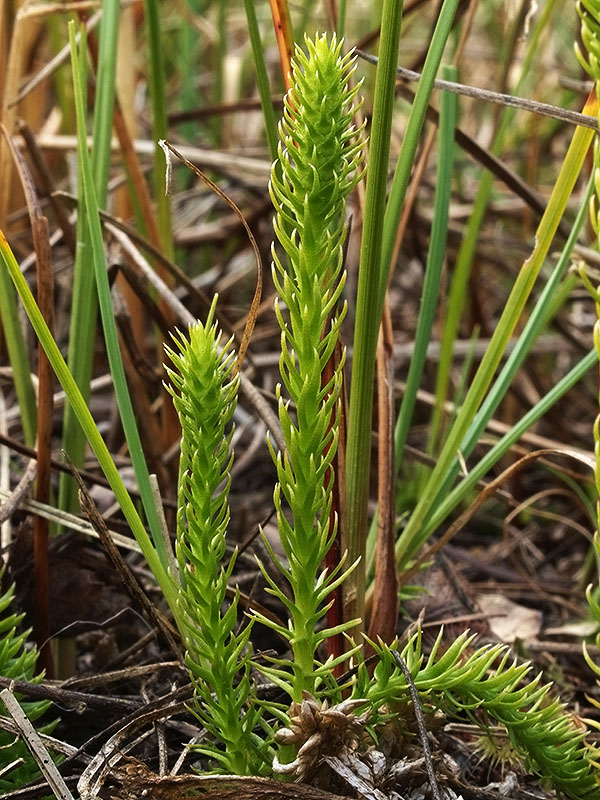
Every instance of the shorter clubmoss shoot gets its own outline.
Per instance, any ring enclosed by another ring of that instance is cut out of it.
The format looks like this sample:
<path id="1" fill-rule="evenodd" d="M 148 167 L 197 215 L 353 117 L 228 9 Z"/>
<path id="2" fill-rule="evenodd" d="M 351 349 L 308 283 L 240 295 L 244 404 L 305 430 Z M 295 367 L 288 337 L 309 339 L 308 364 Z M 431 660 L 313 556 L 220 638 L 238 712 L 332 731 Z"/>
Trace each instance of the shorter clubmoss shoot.
<path id="1" fill-rule="evenodd" d="M 186 657 L 196 692 L 195 712 L 204 725 L 224 748 L 204 744 L 196 749 L 217 760 L 223 770 L 237 774 L 253 774 L 260 770 L 261 759 L 253 746 L 258 707 L 250 704 L 249 646 L 250 624 L 238 633 L 238 591 L 226 605 L 229 581 L 235 564 L 236 552 L 226 560 L 226 533 L 230 515 L 228 500 L 232 460 L 233 413 L 236 407 L 239 379 L 233 372 L 234 356 L 230 341 L 223 345 L 215 320 L 216 297 L 205 324 L 199 322 L 189 328 L 188 337 L 178 333 L 173 339 L 177 350 L 166 350 L 175 369 L 167 369 L 171 384 L 169 388 L 181 423 L 182 434 L 179 473 L 176 552 L 179 571 L 179 605 L 183 627 L 182 633 L 187 650 Z"/>

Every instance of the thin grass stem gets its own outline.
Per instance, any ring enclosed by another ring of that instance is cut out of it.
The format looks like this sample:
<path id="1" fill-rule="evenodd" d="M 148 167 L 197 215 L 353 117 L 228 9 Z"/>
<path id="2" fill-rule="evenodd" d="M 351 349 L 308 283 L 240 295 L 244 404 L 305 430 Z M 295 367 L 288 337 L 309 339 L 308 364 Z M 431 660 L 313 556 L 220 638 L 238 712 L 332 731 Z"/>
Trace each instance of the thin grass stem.
<path id="1" fill-rule="evenodd" d="M 167 258 L 173 259 L 172 217 L 170 199 L 167 194 L 164 155 L 158 144 L 159 140 L 168 139 L 166 88 L 167 84 L 165 76 L 162 35 L 160 17 L 160 5 L 158 0 L 145 0 L 146 31 L 148 40 L 149 87 L 152 112 L 152 136 L 155 144 L 153 177 L 154 183 L 154 191 L 159 229 L 163 251 Z"/>
<path id="2" fill-rule="evenodd" d="M 582 226 L 587 216 L 589 200 L 593 191 L 593 179 L 590 179 L 585 195 L 568 240 L 550 277 L 546 283 L 534 308 L 515 346 L 476 415 L 460 447 L 461 456 L 465 459 L 471 454 L 484 430 L 506 393 L 537 337 L 560 306 L 552 302 L 559 293 L 563 303 L 569 291 L 561 292 L 560 283 L 570 263 L 571 254 Z M 437 506 L 447 493 L 460 468 L 459 461 L 455 460 L 454 464 L 437 491 L 434 505 Z M 568 280 L 567 291 L 572 287 L 572 282 Z"/>
<path id="3" fill-rule="evenodd" d="M 103 5 L 103 11 L 99 32 L 99 53 L 97 69 L 96 98 L 94 105 L 92 171 L 98 205 L 103 209 L 106 205 L 109 165 L 110 161 L 113 113 L 115 94 L 115 77 L 120 7 L 118 0 L 107 0 Z M 79 213 L 77 224 L 77 243 L 73 281 L 73 296 L 70 327 L 68 357 L 69 368 L 86 401 L 89 397 L 98 308 L 94 272 L 90 267 L 92 255 L 88 229 L 83 214 Z M 82 467 L 85 451 L 85 438 L 71 406 L 67 404 L 64 415 L 62 445 L 76 467 Z M 75 511 L 78 507 L 76 485 L 71 475 L 61 475 L 59 487 L 59 507 L 65 510 Z M 81 176 L 78 176 L 79 186 L 79 196 L 82 196 Z"/>
<path id="4" fill-rule="evenodd" d="M 119 344 L 108 279 L 99 213 L 94 186 L 91 161 L 88 154 L 86 140 L 84 98 L 80 67 L 81 60 L 75 41 L 75 24 L 70 22 L 69 29 L 72 52 L 78 137 L 78 153 L 83 189 L 80 212 L 87 221 L 101 316 L 110 368 L 122 423 L 145 512 L 150 528 L 154 544 L 162 565 L 166 568 L 168 560 L 162 535 L 160 520 L 157 513 L 148 470 L 127 385 Z M 85 45 L 85 36 L 81 42 Z"/>
<path id="5" fill-rule="evenodd" d="M 544 214 L 536 232 L 534 248 L 532 254 L 523 264 L 496 327 L 488 348 L 482 360 L 460 411 L 450 431 L 423 493 L 417 505 L 397 543 L 396 554 L 401 569 L 426 539 L 422 525 L 434 503 L 438 485 L 444 480 L 475 415 L 485 396 L 509 339 L 512 334 L 534 285 L 547 253 L 590 146 L 594 133 L 588 129 L 576 128 L 575 132 Z M 598 106 L 595 97 L 586 106 L 587 111 Z"/>
<path id="6" fill-rule="evenodd" d="M 402 15 L 402 0 L 383 0 L 379 62 L 377 66 L 361 249 L 358 281 L 346 460 L 346 501 L 342 531 L 342 549 L 347 550 L 350 563 L 364 556 L 366 545 L 371 423 L 375 358 L 381 310 L 377 308 L 378 287 L 381 282 L 381 220 L 384 216 L 391 128 L 395 96 L 395 69 L 398 53 Z M 344 619 L 363 618 L 365 583 L 365 564 L 360 564 L 343 586 Z"/>
<path id="7" fill-rule="evenodd" d="M 276 118 L 271 98 L 271 92 L 264 57 L 264 52 L 253 0 L 244 0 L 248 29 L 256 71 L 257 83 L 265 127 L 265 132 L 272 162 L 277 158 L 277 147 L 278 139 Z"/>
<path id="8" fill-rule="evenodd" d="M 487 209 L 494 177 L 490 171 L 484 170 L 477 193 L 456 260 L 447 306 L 447 312 L 441 339 L 441 351 L 435 387 L 436 403 L 429 428 L 427 452 L 434 453 L 443 425 L 443 408 L 448 395 L 452 362 L 452 356 L 467 295 L 468 282 L 481 228 Z M 558 0 L 550 0 L 544 7 L 539 19 L 534 28 L 515 88 L 515 94 L 520 94 L 530 73 L 533 60 L 539 51 L 539 41 Z M 515 108 L 504 108 L 491 148 L 492 155 L 498 156 L 502 151 L 505 141 L 515 117 Z"/>

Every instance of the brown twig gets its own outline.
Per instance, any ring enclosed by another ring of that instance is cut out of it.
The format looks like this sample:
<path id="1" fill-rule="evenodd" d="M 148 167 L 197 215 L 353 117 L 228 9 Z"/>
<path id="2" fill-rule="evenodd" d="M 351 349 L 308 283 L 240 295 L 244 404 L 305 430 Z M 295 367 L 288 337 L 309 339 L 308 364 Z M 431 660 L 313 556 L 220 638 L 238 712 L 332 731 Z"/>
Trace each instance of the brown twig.
<path id="1" fill-rule="evenodd" d="M 527 111 L 576 125 L 590 128 L 598 132 L 598 121 L 596 117 L 562 108 L 553 105 L 518 97 L 513 95 L 491 91 L 459 83 L 436 79 L 433 84 L 436 89 L 448 91 L 458 94 Z M 397 66 L 397 73 L 400 78 L 410 81 L 419 81 L 421 77 L 420 73 Z M 357 49 L 357 55 L 372 64 L 378 64 L 377 57 Z"/>
<path id="2" fill-rule="evenodd" d="M 28 457 L 37 461 L 37 450 L 29 447 L 14 438 L 0 434 L 0 445 L 4 445 L 12 450 Z M 105 488 L 110 489 L 110 485 L 104 477 L 87 470 L 80 470 L 79 473 L 82 478 L 91 483 Z M 70 474 L 71 471 L 68 465 L 57 459 L 51 458 L 50 462 L 53 470 Z M 164 505 L 173 509 L 177 509 L 177 503 L 173 500 L 163 499 Z M 131 495 L 136 498 L 140 497 L 139 491 L 134 488 L 129 490 Z"/>
<path id="3" fill-rule="evenodd" d="M 25 195 L 31 225 L 36 258 L 37 304 L 51 333 L 54 329 L 54 287 L 52 271 L 48 220 L 42 213 L 38 195 L 28 165 L 3 127 L 9 148 L 18 172 Z M 50 628 L 48 550 L 49 522 L 37 514 L 34 518 L 34 548 L 35 636 L 40 651 L 39 660 L 47 677 L 52 678 L 55 674 L 50 642 Z M 50 495 L 51 463 L 51 438 L 53 423 L 53 386 L 54 374 L 41 342 L 38 343 L 37 475 L 35 499 L 42 503 L 48 503 Z"/>
<path id="4" fill-rule="evenodd" d="M 0 524 L 8 520 L 18 507 L 26 495 L 35 479 L 37 470 L 37 461 L 32 459 L 29 463 L 21 479 L 9 497 L 4 503 L 0 505 Z"/>
<path id="5" fill-rule="evenodd" d="M 6 677 L 0 676 L 0 687 L 4 688 L 12 685 L 15 691 L 24 696 L 36 700 L 50 700 L 59 707 L 76 709 L 80 713 L 87 707 L 107 711 L 120 711 L 136 709 L 140 708 L 142 702 L 114 696 L 110 697 L 103 695 L 98 695 L 64 689 L 44 683 L 33 683 L 21 680 L 16 680 Z"/>
<path id="6" fill-rule="evenodd" d="M 150 796 L 155 800 L 173 800 L 186 796 L 191 796 L 208 800 L 237 800 L 242 797 L 246 800 L 348 800 L 339 795 L 330 793 L 307 784 L 291 783 L 256 777 L 186 775 L 161 777 L 152 773 L 144 764 L 138 761 L 130 760 L 117 771 L 129 796 L 141 797 L 145 795 Z"/>
<path id="7" fill-rule="evenodd" d="M 243 225 L 254 253 L 257 270 L 257 278 L 255 290 L 248 314 L 244 331 L 238 346 L 234 372 L 240 372 L 242 365 L 255 325 L 260 305 L 263 283 L 263 272 L 262 261 L 259 248 L 255 238 L 246 220 L 238 207 L 229 196 L 222 191 L 209 177 L 185 157 L 167 141 L 162 140 L 158 143 L 164 151 L 167 162 L 167 172 L 170 168 L 169 152 L 174 155 L 191 170 L 214 192 L 229 205 Z M 167 180 L 167 192 L 169 189 Z"/>
<path id="8" fill-rule="evenodd" d="M 294 43 L 294 39 L 289 8 L 287 0 L 269 0 L 277 44 L 279 52 L 283 78 L 286 90 L 289 90 L 291 85 L 291 60 L 293 56 Z"/>
<path id="9" fill-rule="evenodd" d="M 48 198 L 60 227 L 66 244 L 74 257 L 76 246 L 76 233 L 74 227 L 69 220 L 69 216 L 65 209 L 60 195 L 55 193 L 54 180 L 43 155 L 37 145 L 35 137 L 26 122 L 18 121 L 18 131 L 22 137 L 39 177 L 42 192 Z"/>
<path id="10" fill-rule="evenodd" d="M 394 445 L 393 358 L 393 339 L 389 303 L 386 298 L 378 342 L 377 363 L 378 432 L 378 500 L 374 590 L 372 610 L 368 631 L 369 638 L 374 641 L 380 639 L 389 643 L 395 638 L 398 610 L 398 581 L 395 554 L 395 490 Z"/>

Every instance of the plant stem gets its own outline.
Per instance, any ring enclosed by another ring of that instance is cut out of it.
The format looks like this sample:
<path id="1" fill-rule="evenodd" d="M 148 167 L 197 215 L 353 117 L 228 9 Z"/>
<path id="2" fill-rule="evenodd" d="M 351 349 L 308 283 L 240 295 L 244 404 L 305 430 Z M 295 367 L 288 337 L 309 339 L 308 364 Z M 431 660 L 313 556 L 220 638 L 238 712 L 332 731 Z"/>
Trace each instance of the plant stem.
<path id="1" fill-rule="evenodd" d="M 346 483 L 344 517 L 342 529 L 342 549 L 347 550 L 350 563 L 364 556 L 367 526 L 371 422 L 376 348 L 381 312 L 377 305 L 379 285 L 381 281 L 381 221 L 384 217 L 391 129 L 395 92 L 396 68 L 399 45 L 403 0 L 384 0 L 381 23 L 381 40 L 376 77 L 363 228 L 358 282 L 346 460 Z M 343 619 L 363 618 L 365 585 L 366 581 L 364 564 L 360 564 L 343 586 L 344 608 Z"/>

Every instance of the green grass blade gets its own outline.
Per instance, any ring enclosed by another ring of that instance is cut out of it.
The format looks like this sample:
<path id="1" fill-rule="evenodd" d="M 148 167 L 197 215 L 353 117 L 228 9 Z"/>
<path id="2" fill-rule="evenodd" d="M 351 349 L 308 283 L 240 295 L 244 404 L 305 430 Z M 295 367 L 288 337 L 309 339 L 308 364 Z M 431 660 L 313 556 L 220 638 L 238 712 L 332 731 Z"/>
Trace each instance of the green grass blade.
<path id="1" fill-rule="evenodd" d="M 257 84 L 265 126 L 265 131 L 271 159 L 274 162 L 277 157 L 277 144 L 278 140 L 277 127 L 277 122 L 271 99 L 271 94 L 268 76 L 264 59 L 264 53 L 255 8 L 254 0 L 243 0 L 247 17 L 248 29 L 256 71 Z"/>
<path id="2" fill-rule="evenodd" d="M 380 281 L 381 255 L 381 237 L 380 222 L 384 215 L 391 127 L 395 95 L 396 70 L 402 14 L 402 0 L 385 0 L 383 5 L 379 62 L 377 67 L 361 250 L 358 283 L 346 461 L 346 507 L 344 511 L 343 546 L 348 552 L 348 564 L 365 554 L 369 473 L 371 420 L 375 355 L 382 308 L 377 309 L 377 292 Z M 344 599 L 344 619 L 362 618 L 365 586 L 365 564 L 358 566 L 342 587 Z"/>
<path id="3" fill-rule="evenodd" d="M 595 351 L 591 351 L 574 367 L 534 406 L 500 439 L 457 486 L 437 505 L 425 524 L 422 531 L 421 539 L 425 541 L 430 534 L 442 523 L 451 512 L 489 471 L 497 463 L 531 426 L 541 419 L 556 402 L 583 378 L 598 361 L 598 357 Z"/>
<path id="4" fill-rule="evenodd" d="M 544 287 L 536 304 L 515 346 L 476 415 L 460 447 L 461 454 L 465 459 L 471 454 L 481 435 L 506 393 L 514 378 L 524 361 L 538 335 L 548 322 L 549 313 L 558 311 L 558 307 L 552 303 L 557 294 L 563 295 L 560 284 L 570 264 L 570 257 L 579 233 L 588 213 L 588 205 L 593 189 L 593 180 L 590 179 L 585 196 L 571 231 L 569 238 L 551 275 Z M 437 492 L 434 505 L 438 505 L 447 493 L 460 468 L 459 461 L 455 460 L 454 464 Z M 578 278 L 573 276 L 574 282 Z"/>
<path id="5" fill-rule="evenodd" d="M 358 284 L 346 463 L 346 504 L 344 529 L 345 543 L 352 561 L 365 554 L 367 530 L 367 510 L 370 452 L 370 435 L 373 395 L 374 367 L 378 333 L 389 274 L 396 232 L 429 99 L 459 0 L 444 0 L 432 39 L 398 159 L 389 199 L 383 215 L 395 81 L 395 63 L 397 56 L 402 8 L 400 3 L 384 2 L 382 16 L 379 61 L 377 68 L 370 154 Z M 345 613 L 353 617 L 361 616 L 364 593 L 365 565 L 357 569 L 345 587 Z"/>
<path id="6" fill-rule="evenodd" d="M 187 111 L 196 107 L 198 103 L 198 92 L 196 83 L 198 72 L 198 62 L 199 50 L 198 46 L 199 32 L 194 26 L 185 23 L 180 25 L 177 31 L 178 57 L 177 61 L 178 73 L 180 77 L 179 106 L 181 111 Z M 184 140 L 189 141 L 199 140 L 200 126 L 196 120 L 191 120 L 183 123 L 179 126 L 180 133 Z M 205 16 L 207 3 L 203 0 L 186 0 L 186 5 L 189 11 L 197 17 Z"/>
<path id="7" fill-rule="evenodd" d="M 156 550 L 162 564 L 166 568 L 167 556 L 146 462 L 139 436 L 121 357 L 109 286 L 102 234 L 92 172 L 92 165 L 87 151 L 84 96 L 81 80 L 80 59 L 75 40 L 75 25 L 72 21 L 69 25 L 69 31 L 74 79 L 78 142 L 79 166 L 82 178 L 83 196 L 80 200 L 80 212 L 87 220 L 101 316 L 110 368 L 121 419 L 140 493 Z M 86 43 L 82 35 L 82 48 Z"/>
<path id="8" fill-rule="evenodd" d="M 395 430 L 395 468 L 397 477 L 401 466 L 402 455 L 415 407 L 416 399 L 425 362 L 437 305 L 446 245 L 455 146 L 454 133 L 456 121 L 457 99 L 447 92 L 441 95 L 440 111 L 438 164 L 435 184 L 434 213 L 420 309 L 415 338 L 414 348 Z M 375 543 L 376 523 L 376 517 L 371 524 L 367 547 L 367 572 L 369 572 Z M 447 65 L 443 70 L 443 77 L 448 80 L 455 80 L 456 69 Z"/>
<path id="9" fill-rule="evenodd" d="M 152 134 L 155 145 L 153 179 L 159 231 L 164 254 L 172 259 L 174 250 L 173 243 L 170 199 L 166 192 L 166 180 L 164 154 L 158 144 L 159 140 L 168 139 L 166 88 L 167 84 L 165 75 L 160 17 L 160 5 L 158 0 L 145 0 L 145 14 L 148 43 L 149 86 L 152 111 Z"/>
<path id="10" fill-rule="evenodd" d="M 461 444 L 490 385 L 509 339 L 512 335 L 544 261 L 594 135 L 593 130 L 577 128 L 575 132 L 544 214 L 536 232 L 534 250 L 521 268 L 494 333 L 457 418 L 449 433 L 423 494 L 398 540 L 396 549 L 397 559 L 401 565 L 410 558 L 425 540 L 422 525 L 433 505 L 438 487 L 445 479 Z"/>
<path id="11" fill-rule="evenodd" d="M 33 328 L 72 407 L 75 415 L 91 446 L 146 560 L 174 614 L 176 613 L 176 599 L 174 585 L 162 565 L 103 439 L 95 423 L 84 398 L 58 348 L 35 301 L 30 289 L 2 232 L 0 230 L 0 258 L 3 274 L 10 276 L 17 290 Z"/>
<path id="12" fill-rule="evenodd" d="M 441 340 L 441 350 L 436 381 L 435 394 L 436 400 L 429 432 L 428 452 L 434 453 L 442 425 L 444 403 L 447 399 L 453 352 L 468 291 L 468 282 L 481 228 L 485 217 L 494 180 L 493 174 L 486 169 L 482 175 L 473 206 L 457 256 L 447 306 L 447 313 Z M 547 25 L 558 0 L 549 0 L 544 7 L 528 41 L 528 47 L 515 88 L 515 94 L 519 94 L 523 91 L 525 82 L 531 73 L 532 62 L 539 52 L 540 38 Z M 492 154 L 497 156 L 501 153 L 517 112 L 514 108 L 507 107 L 503 111 L 498 128 L 491 147 Z"/>
<path id="13" fill-rule="evenodd" d="M 13 379 L 22 422 L 24 441 L 29 447 L 33 447 L 36 441 L 37 417 L 36 397 L 31 378 L 30 363 L 27 347 L 19 319 L 18 310 L 14 289 L 5 271 L 0 271 L 0 321 L 4 334 L 9 359 L 13 372 Z"/>
<path id="14" fill-rule="evenodd" d="M 228 4 L 227 0 L 222 0 L 217 4 L 216 37 L 214 44 L 215 49 L 214 72 L 212 83 L 213 94 L 212 95 L 212 101 L 216 106 L 224 101 L 225 76 L 224 66 L 226 62 L 227 50 L 227 18 Z M 211 120 L 211 124 L 215 145 L 219 146 L 222 140 L 223 120 L 221 116 L 217 115 Z"/>
<path id="15" fill-rule="evenodd" d="M 115 78 L 120 7 L 118 0 L 106 0 L 103 5 L 103 11 L 99 34 L 96 98 L 94 107 L 92 168 L 97 200 L 100 208 L 106 205 L 115 92 Z M 69 340 L 68 359 L 69 367 L 85 399 L 89 400 L 89 386 L 91 381 L 98 307 L 95 286 L 94 270 L 90 268 L 92 255 L 88 229 L 83 214 L 79 213 L 77 225 L 77 249 L 74 268 L 73 293 Z M 64 415 L 62 445 L 77 468 L 83 464 L 85 450 L 85 437 L 71 407 L 67 404 Z M 76 484 L 68 474 L 61 474 L 59 489 L 59 508 L 74 511 L 78 508 Z M 82 196 L 80 175 L 78 196 Z"/>
<path id="16" fill-rule="evenodd" d="M 347 0 L 339 0 L 338 7 L 337 30 L 337 35 L 339 40 L 343 39 L 345 35 L 345 31 L 347 10 Z"/>
<path id="17" fill-rule="evenodd" d="M 384 218 L 382 237 L 383 242 L 377 301 L 376 309 L 382 309 L 386 290 L 398 226 L 417 148 L 434 82 L 452 26 L 459 0 L 444 0 L 429 48 L 410 114 L 396 167 Z"/>
<path id="18" fill-rule="evenodd" d="M 99 30 L 98 57 L 96 80 L 96 93 L 92 131 L 94 146 L 92 165 L 94 185 L 96 189 L 99 206 L 103 208 L 106 204 L 108 179 L 111 151 L 113 109 L 116 92 L 115 80 L 116 76 L 117 48 L 120 17 L 120 3 L 115 0 L 107 0 L 103 5 L 103 12 Z"/>
<path id="19" fill-rule="evenodd" d="M 420 312 L 415 337 L 414 351 L 411 360 L 404 393 L 396 425 L 395 437 L 396 475 L 399 470 L 406 440 L 413 414 L 434 320 L 438 299 L 446 246 L 452 179 L 455 129 L 457 104 L 456 97 L 445 91 L 441 96 L 439 134 L 439 151 L 431 239 L 426 266 Z M 442 77 L 447 80 L 456 81 L 456 68 L 447 66 L 442 69 Z"/>

